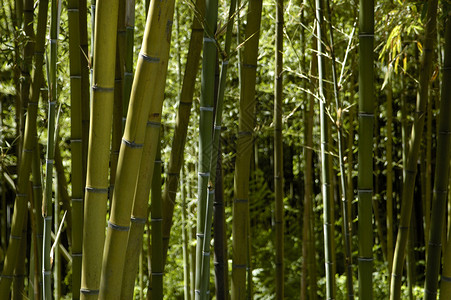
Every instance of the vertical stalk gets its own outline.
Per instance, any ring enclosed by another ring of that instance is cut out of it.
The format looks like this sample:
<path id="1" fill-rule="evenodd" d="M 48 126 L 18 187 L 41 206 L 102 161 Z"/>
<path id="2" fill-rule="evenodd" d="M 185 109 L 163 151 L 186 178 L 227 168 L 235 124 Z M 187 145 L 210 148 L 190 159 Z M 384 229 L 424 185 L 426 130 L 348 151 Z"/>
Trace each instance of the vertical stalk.
<path id="1" fill-rule="evenodd" d="M 178 175 L 181 169 L 189 120 L 195 88 L 195 84 L 199 66 L 200 58 L 203 42 L 203 29 L 199 20 L 202 18 L 205 8 L 205 2 L 201 0 L 196 0 L 196 7 L 200 10 L 195 12 L 191 29 L 191 35 L 182 87 L 179 98 L 180 98 L 177 114 L 175 131 L 171 147 L 171 151 L 166 178 L 166 182 L 163 193 L 163 235 L 164 259 L 166 260 L 174 208 L 176 201 L 176 196 L 178 180 Z"/>
<path id="2" fill-rule="evenodd" d="M 332 247 L 333 239 L 332 230 L 333 225 L 331 221 L 331 205 L 330 196 L 329 167 L 328 122 L 325 108 L 326 102 L 324 84 L 325 63 L 324 60 L 323 48 L 322 27 L 324 23 L 323 16 L 323 0 L 316 0 L 316 18 L 318 23 L 317 30 L 318 69 L 318 87 L 320 110 L 321 144 L 321 181 L 322 187 L 323 209 L 324 239 L 326 283 L 326 299 L 335 299 L 335 277 L 334 272 Z"/>
<path id="3" fill-rule="evenodd" d="M 157 143 L 157 146 L 154 164 L 152 180 L 151 197 L 151 223 L 152 243 L 151 241 L 152 249 L 151 263 L 152 273 L 152 283 L 151 298 L 154 300 L 163 299 L 163 271 L 164 267 L 163 260 L 162 233 L 162 216 L 161 181 L 161 170 L 162 166 L 161 155 L 161 140 L 159 139 Z"/>
<path id="4" fill-rule="evenodd" d="M 123 85 L 123 93 L 122 124 L 123 128 L 125 128 L 125 125 L 129 102 L 132 87 L 133 79 L 133 58 L 134 40 L 135 6 L 135 0 L 126 0 L 125 15 L 125 50 Z"/>
<path id="5" fill-rule="evenodd" d="M 152 1 L 150 6 L 139 60 L 133 84 L 123 139 L 119 156 L 118 169 L 113 196 L 106 241 L 104 262 L 102 268 L 102 281 L 100 295 L 100 299 L 123 299 L 128 298 L 133 290 L 137 269 L 139 254 L 142 246 L 143 224 L 147 216 L 147 208 L 148 197 L 137 198 L 138 189 L 143 189 L 148 196 L 148 183 L 140 184 L 138 174 L 142 171 L 135 166 L 139 165 L 142 169 L 144 164 L 149 164 L 148 170 L 153 173 L 153 163 L 156 151 L 157 134 L 151 134 L 151 127 L 158 128 L 161 121 L 161 117 L 171 34 L 172 19 L 174 10 L 174 0 L 161 1 Z M 153 148 L 153 154 L 149 156 L 141 156 L 147 147 Z M 149 94 L 149 82 L 152 83 Z"/>
<path id="6" fill-rule="evenodd" d="M 213 108 L 215 92 L 216 42 L 214 34 L 216 27 L 218 11 L 218 0 L 207 0 L 205 10 L 205 22 L 203 44 L 202 75 L 201 81 L 202 85 L 200 97 L 199 143 L 198 184 L 197 221 L 196 266 L 195 299 L 210 299 L 208 286 L 209 278 L 209 270 L 210 254 L 209 249 L 211 233 L 211 198 L 214 194 L 214 186 L 213 182 L 215 176 L 212 172 L 211 164 L 212 152 L 215 152 L 215 142 L 212 138 L 213 134 Z M 217 134 L 215 129 L 215 139 Z M 216 111 L 218 114 L 218 106 Z"/>
<path id="7" fill-rule="evenodd" d="M 59 241 L 55 241 L 56 245 L 54 249 L 53 258 L 53 276 L 54 291 L 53 289 L 54 295 L 54 299 L 61 299 L 61 267 L 60 256 Z M 60 195 L 58 192 L 59 179 L 57 178 L 55 181 L 55 190 L 54 213 L 54 232 L 56 233 L 58 232 L 60 220 L 59 219 L 60 206 L 59 203 L 60 199 Z"/>
<path id="8" fill-rule="evenodd" d="M 83 138 L 82 131 L 82 77 L 81 73 L 82 59 L 85 59 L 80 50 L 80 16 L 79 1 L 75 0 L 70 0 L 67 5 L 69 28 L 69 50 L 70 72 L 71 96 L 71 157 L 72 209 L 72 258 L 73 262 L 72 267 L 72 292 L 74 300 L 80 298 L 81 275 L 82 253 L 83 223 L 83 171 L 82 154 L 83 150 L 82 145 Z"/>
<path id="9" fill-rule="evenodd" d="M 283 34 L 284 19 L 283 14 L 284 4 L 284 0 L 277 0 L 276 7 L 276 22 L 275 45 L 275 68 L 274 91 L 274 176 L 275 198 L 275 211 L 274 215 L 275 221 L 275 237 L 276 251 L 275 255 L 276 275 L 276 299 L 284 299 L 284 226 L 283 222 L 284 218 L 283 187 L 283 125 L 282 121 L 283 109 Z"/>
<path id="10" fill-rule="evenodd" d="M 337 118 L 336 122 L 338 137 L 338 154 L 340 173 L 341 195 L 343 215 L 342 218 L 344 234 L 345 262 L 346 271 L 347 291 L 348 299 L 354 299 L 352 265 L 352 257 L 351 240 L 349 219 L 350 219 L 348 207 L 350 207 L 348 203 L 350 200 L 348 199 L 344 157 L 343 154 L 343 146 L 342 117 L 343 109 L 339 93 L 335 55 L 335 48 L 333 34 L 332 18 L 330 5 L 330 1 L 326 0 L 328 18 L 330 43 L 329 44 L 332 63 L 332 72 L 333 86 Z"/>
<path id="11" fill-rule="evenodd" d="M 92 83 L 92 101 L 89 131 L 89 144 L 85 196 L 82 255 L 82 274 L 80 295 L 81 299 L 97 299 L 99 292 L 102 261 L 105 236 L 105 221 L 107 209 L 109 156 L 114 96 L 114 77 L 116 50 L 116 37 L 118 13 L 118 0 L 111 1 L 99 0 L 95 16 L 94 41 L 92 48 L 94 52 Z"/>
<path id="12" fill-rule="evenodd" d="M 445 227 L 446 201 L 448 193 L 450 176 L 451 140 L 451 110 L 451 92 L 446 84 L 451 78 L 451 21 L 449 15 L 446 21 L 443 74 L 441 92 L 439 124 L 437 142 L 436 158 L 437 162 L 443 162 L 436 164 L 435 175 L 430 232 L 428 244 L 428 249 L 426 264 L 425 295 L 424 300 L 436 299 L 438 282 L 438 277 L 440 269 L 442 241 L 442 232 Z M 445 257 L 442 278 L 442 290 L 446 285 L 450 285 L 448 279 L 450 274 L 449 269 L 449 257 Z"/>
<path id="13" fill-rule="evenodd" d="M 425 38 L 423 45 L 423 52 L 421 60 L 419 76 L 419 83 L 417 97 L 416 111 L 409 142 L 406 162 L 405 175 L 403 183 L 401 209 L 401 215 L 393 262 L 393 270 L 390 293 L 390 300 L 396 300 L 400 299 L 401 293 L 401 280 L 408 235 L 413 203 L 414 184 L 417 171 L 417 161 L 424 128 L 425 111 L 428 100 L 429 85 L 432 72 L 432 65 L 434 53 L 434 44 L 436 32 L 437 0 L 430 0 L 427 6 Z"/>
<path id="14" fill-rule="evenodd" d="M 358 198 L 358 230 L 359 250 L 358 254 L 359 296 L 360 299 L 372 299 L 373 295 L 372 277 L 373 267 L 373 259 L 372 248 L 373 244 L 372 209 L 373 183 L 373 138 L 374 116 L 374 80 L 373 67 L 374 19 L 374 5 L 373 0 L 360 0 L 359 25 L 359 103 L 358 118 L 359 122 L 358 161 L 358 180 L 357 184 Z"/>
<path id="15" fill-rule="evenodd" d="M 80 62 L 80 72 L 81 80 L 80 78 L 81 92 L 81 118 L 82 126 L 81 131 L 82 143 L 81 147 L 82 157 L 82 187 L 85 187 L 86 182 L 88 146 L 89 130 L 90 98 L 90 69 L 91 67 L 89 62 L 90 58 L 88 47 L 87 16 L 87 0 L 79 0 L 79 40 Z M 83 230 L 83 219 L 77 230 Z M 80 274 L 80 281 L 81 279 L 81 272 Z M 78 295 L 76 293 L 72 295 Z M 82 236 L 83 233 L 79 234 Z M 81 260 L 81 258 L 77 260 Z"/>
<path id="16" fill-rule="evenodd" d="M 187 229 L 189 228 L 187 225 L 187 218 L 186 214 L 187 210 L 186 201 L 185 178 L 183 172 L 183 168 L 182 170 L 180 180 L 181 192 L 180 190 L 181 196 L 181 202 L 182 234 L 182 245 L 184 268 L 184 300 L 191 300 L 190 285 L 190 276 L 189 272 L 190 268 L 190 262 L 189 257 L 190 255 Z"/>
<path id="17" fill-rule="evenodd" d="M 232 300 L 245 299 L 246 295 L 246 269 L 248 266 L 249 258 L 246 253 L 248 248 L 249 200 L 249 186 L 250 164 L 253 146 L 253 135 L 255 119 L 255 108 L 256 102 L 255 97 L 258 48 L 262 6 L 262 0 L 249 1 L 248 15 L 247 16 L 248 20 L 245 32 L 246 42 L 242 54 L 242 61 L 240 61 L 241 75 L 240 89 L 239 128 L 237 142 L 234 183 L 233 217 L 232 232 L 233 239 L 232 246 L 233 251 L 232 278 Z"/>
<path id="18" fill-rule="evenodd" d="M 55 109 L 57 98 L 57 44 L 58 36 L 59 14 L 59 4 L 57 0 L 52 0 L 51 3 L 50 41 L 49 80 L 48 78 L 49 88 L 48 117 L 47 146 L 46 153 L 46 165 L 45 188 L 44 200 L 42 207 L 42 215 L 44 219 L 43 268 L 43 299 L 46 300 L 52 299 L 51 286 L 51 260 L 50 256 L 52 221 L 52 211 L 53 207 L 52 202 L 53 198 L 52 194 L 53 184 L 53 166 L 55 142 Z"/>
<path id="19" fill-rule="evenodd" d="M 393 101 L 393 94 L 392 85 L 390 81 L 387 85 L 386 90 L 387 101 L 386 106 L 386 116 L 387 120 L 386 125 L 387 134 L 386 147 L 386 159 L 387 163 L 386 172 L 386 208 L 387 246 L 387 260 L 388 264 L 389 278 L 391 275 L 391 271 L 393 256 L 393 249 L 394 245 L 393 234 L 393 158 L 392 151 L 393 145 L 392 141 L 393 137 L 392 131 L 393 109 L 392 105 Z"/>
<path id="20" fill-rule="evenodd" d="M 2 274 L 0 281 L 0 299 L 8 299 L 10 292 L 10 288 L 12 281 L 13 272 L 17 260 L 17 256 L 22 236 L 22 231 L 24 216 L 27 212 L 29 175 L 31 171 L 32 156 L 36 132 L 37 105 L 39 98 L 41 85 L 43 80 L 42 71 L 44 56 L 46 24 L 47 24 L 48 0 L 41 0 L 39 4 L 38 21 L 37 30 L 35 51 L 34 55 L 35 59 L 35 71 L 33 77 L 31 95 L 28 105 L 25 127 L 24 139 L 19 166 L 19 172 L 16 197 L 14 207 L 14 213 L 12 218 L 9 245 L 5 257 Z"/>

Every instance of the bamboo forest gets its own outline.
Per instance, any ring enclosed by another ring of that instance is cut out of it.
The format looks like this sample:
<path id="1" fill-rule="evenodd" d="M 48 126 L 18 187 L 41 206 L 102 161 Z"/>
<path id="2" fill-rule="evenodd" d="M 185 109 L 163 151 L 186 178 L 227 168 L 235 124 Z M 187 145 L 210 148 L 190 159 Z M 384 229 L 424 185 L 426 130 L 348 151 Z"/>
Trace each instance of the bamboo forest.
<path id="1" fill-rule="evenodd" d="M 103 299 L 181 299 L 185 300 L 226 299 L 376 300 L 451 299 L 451 201 L 451 76 L 451 0 L 443 0 L 113 0 L 1 0 L 0 13 L 0 299 Z"/>

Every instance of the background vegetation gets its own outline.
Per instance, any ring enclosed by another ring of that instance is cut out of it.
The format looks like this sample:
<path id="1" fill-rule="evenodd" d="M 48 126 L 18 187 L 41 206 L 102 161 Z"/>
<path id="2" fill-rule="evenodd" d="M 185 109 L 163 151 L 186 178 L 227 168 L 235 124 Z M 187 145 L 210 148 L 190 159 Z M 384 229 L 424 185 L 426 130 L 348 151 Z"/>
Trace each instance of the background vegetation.
<path id="1" fill-rule="evenodd" d="M 80 298 L 131 299 L 125 283 L 115 284 L 123 272 L 134 299 L 230 299 L 382 299 L 449 298 L 451 247 L 447 247 L 450 225 L 449 186 L 451 103 L 449 91 L 450 36 L 449 1 L 344 1 L 338 0 L 232 1 L 171 1 L 92 1 L 4 0 L 0 8 L 0 151 L 0 245 L 0 299 Z M 211 234 L 211 262 L 204 272 L 197 253 L 209 249 L 208 235 L 199 230 L 209 219 L 201 193 L 215 192 L 213 214 Z M 139 228 L 136 255 L 129 253 L 134 222 Z M 207 289 L 196 294 L 195 273 L 209 282 Z M 58 233 L 59 222 L 63 222 L 59 241 L 48 241 Z M 214 130 L 220 131 L 220 146 L 212 140 Z M 361 205 L 365 202 L 371 215 L 363 216 Z M 373 37 L 365 51 L 362 40 L 369 36 Z M 82 263 L 94 248 L 98 254 Z M 219 149 L 217 171 L 214 153 Z M 362 125 L 358 117 L 370 120 Z M 223 100 L 217 91 L 224 88 Z M 103 141 L 93 128 L 103 133 Z M 215 111 L 222 106 L 222 117 Z"/>

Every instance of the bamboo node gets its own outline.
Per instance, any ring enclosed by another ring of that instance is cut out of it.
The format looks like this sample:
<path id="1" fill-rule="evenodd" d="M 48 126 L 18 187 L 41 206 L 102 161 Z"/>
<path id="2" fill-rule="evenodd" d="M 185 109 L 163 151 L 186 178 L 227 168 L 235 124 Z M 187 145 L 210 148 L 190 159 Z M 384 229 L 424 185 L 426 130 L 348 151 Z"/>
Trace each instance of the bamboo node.
<path id="1" fill-rule="evenodd" d="M 371 257 L 358 257 L 358 261 L 367 262 L 372 262 L 374 259 Z"/>
<path id="2" fill-rule="evenodd" d="M 79 12 L 79 8 L 67 8 L 67 11 L 70 12 Z"/>
<path id="3" fill-rule="evenodd" d="M 245 269 L 248 267 L 244 264 L 232 264 L 232 268 L 237 269 Z"/>
<path id="4" fill-rule="evenodd" d="M 215 108 L 211 107 L 200 107 L 200 111 L 206 111 L 213 112 L 213 109 Z"/>
<path id="5" fill-rule="evenodd" d="M 15 195 L 19 198 L 23 198 L 27 197 L 27 194 L 25 193 L 19 193 Z"/>
<path id="6" fill-rule="evenodd" d="M 99 290 L 89 289 L 81 288 L 80 291 L 82 294 L 87 295 L 95 295 L 99 294 Z"/>
<path id="7" fill-rule="evenodd" d="M 93 85 L 92 88 L 93 91 L 96 92 L 114 92 L 114 87 L 112 88 L 104 87 L 100 87 L 96 85 Z"/>
<path id="8" fill-rule="evenodd" d="M 4 274 L 0 275 L 1 278 L 12 279 L 13 279 L 13 276 L 11 275 L 2 275 Z"/>
<path id="9" fill-rule="evenodd" d="M 154 276 L 162 276 L 165 274 L 162 272 L 152 272 L 151 275 Z"/>
<path id="10" fill-rule="evenodd" d="M 208 37 L 204 37 L 203 40 L 205 44 L 205 42 L 210 43 L 215 43 L 215 39 L 213 38 Z"/>
<path id="11" fill-rule="evenodd" d="M 191 106 L 192 104 L 192 102 L 190 101 L 179 101 L 179 104 L 182 105 Z"/>
<path id="12" fill-rule="evenodd" d="M 197 232 L 196 237 L 200 238 L 204 238 L 204 234 L 202 233 L 198 233 Z"/>
<path id="13" fill-rule="evenodd" d="M 224 66 L 229 64 L 229 59 L 225 59 L 224 61 L 223 59 L 222 65 Z"/>
<path id="14" fill-rule="evenodd" d="M 129 231 L 130 226 L 123 226 L 115 224 L 109 221 L 108 222 L 108 227 L 114 230 L 121 231 Z"/>
<path id="15" fill-rule="evenodd" d="M 22 238 L 22 236 L 10 235 L 10 238 L 14 240 L 21 240 Z"/>
<path id="16" fill-rule="evenodd" d="M 88 186 L 85 188 L 86 192 L 99 193 L 108 193 L 109 189 L 107 188 L 100 188 L 88 187 Z"/>
<path id="17" fill-rule="evenodd" d="M 442 274 L 441 279 L 442 280 L 447 282 L 451 282 L 451 277 L 443 276 Z"/>
<path id="18" fill-rule="evenodd" d="M 373 191 L 372 189 L 358 189 L 357 192 L 360 193 L 371 193 L 372 195 Z"/>
<path id="19" fill-rule="evenodd" d="M 160 58 L 156 57 L 152 57 L 145 54 L 141 52 L 139 53 L 140 57 L 142 57 L 144 61 L 152 63 L 156 63 L 160 61 Z"/>
<path id="20" fill-rule="evenodd" d="M 74 253 L 73 251 L 72 256 L 73 257 L 82 257 L 82 253 L 81 252 L 79 253 Z"/>
<path id="21" fill-rule="evenodd" d="M 128 147 L 136 149 L 143 148 L 143 144 L 139 144 L 131 141 L 129 141 L 124 138 L 122 138 L 122 143 Z"/>
<path id="22" fill-rule="evenodd" d="M 210 173 L 208 172 L 198 172 L 198 176 L 205 177 L 209 177 L 210 175 Z"/>
<path id="23" fill-rule="evenodd" d="M 234 201 L 234 203 L 248 203 L 248 199 L 243 199 L 235 198 Z"/>
<path id="24" fill-rule="evenodd" d="M 146 223 L 146 219 L 145 218 L 141 218 L 132 216 L 131 218 L 131 222 L 133 223 L 144 224 Z"/>
<path id="25" fill-rule="evenodd" d="M 148 121 L 147 124 L 147 126 L 154 127 L 158 127 L 158 129 L 161 125 L 161 123 L 157 122 Z"/>
<path id="26" fill-rule="evenodd" d="M 210 252 L 202 251 L 203 256 L 210 256 Z"/>
<path id="27" fill-rule="evenodd" d="M 257 65 L 253 64 L 244 64 L 243 62 L 242 66 L 245 68 L 252 69 L 256 69 L 257 67 Z"/>
<path id="28" fill-rule="evenodd" d="M 81 79 L 81 75 L 70 75 L 70 79 Z"/>

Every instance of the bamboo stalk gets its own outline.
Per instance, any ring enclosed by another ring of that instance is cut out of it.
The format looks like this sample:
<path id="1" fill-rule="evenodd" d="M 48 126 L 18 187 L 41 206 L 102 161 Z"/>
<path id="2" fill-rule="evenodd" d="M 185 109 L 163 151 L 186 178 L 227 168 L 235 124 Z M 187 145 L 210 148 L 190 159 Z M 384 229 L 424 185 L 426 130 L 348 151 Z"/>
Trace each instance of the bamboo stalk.
<path id="1" fill-rule="evenodd" d="M 164 259 L 166 262 L 167 253 L 169 245 L 169 240 L 176 197 L 178 181 L 178 177 L 182 164 L 188 126 L 194 94 L 194 89 L 200 61 L 200 54 L 202 49 L 203 37 L 203 30 L 199 16 L 204 14 L 205 6 L 204 1 L 196 0 L 196 6 L 199 11 L 195 12 L 191 29 L 191 35 L 182 86 L 179 98 L 180 99 L 177 113 L 175 129 L 171 147 L 171 152 L 168 165 L 168 170 L 166 174 L 166 182 L 163 193 L 163 248 Z"/>
<path id="2" fill-rule="evenodd" d="M 274 91 L 274 177 L 275 199 L 275 210 L 274 214 L 275 224 L 276 248 L 275 259 L 276 268 L 275 272 L 276 290 L 276 299 L 284 299 L 284 222 L 283 167 L 283 124 L 282 120 L 283 110 L 283 35 L 284 19 L 283 15 L 284 5 L 284 0 L 277 0 L 276 7 L 276 22 L 275 45 L 275 68 Z"/>
<path id="3" fill-rule="evenodd" d="M 50 256 L 52 223 L 53 217 L 53 195 L 53 173 L 55 145 L 55 121 L 56 115 L 55 108 L 57 101 L 57 44 L 58 36 L 59 14 L 59 4 L 57 0 L 51 0 L 51 7 L 50 36 L 50 55 L 48 77 L 49 90 L 48 107 L 48 130 L 47 139 L 46 160 L 45 183 L 45 190 L 42 208 L 42 216 L 44 220 L 43 239 L 44 240 L 43 247 L 43 299 L 48 300 L 52 299 L 51 275 L 51 260 Z"/>
<path id="4" fill-rule="evenodd" d="M 249 247 L 247 243 L 248 238 L 249 208 L 249 183 L 250 165 L 253 139 L 255 106 L 256 102 L 255 97 L 255 91 L 258 47 L 262 6 L 262 0 L 249 1 L 247 25 L 245 31 L 246 40 L 242 54 L 242 61 L 240 61 L 241 75 L 240 89 L 239 126 L 236 155 L 234 181 L 233 219 L 232 230 L 233 241 L 232 246 L 233 251 L 232 278 L 232 288 L 231 295 L 233 300 L 246 298 L 246 269 L 248 266 L 248 258 L 246 254 Z"/>
<path id="5" fill-rule="evenodd" d="M 123 106 L 122 110 L 123 116 L 122 125 L 125 129 L 125 125 L 129 102 L 132 87 L 133 79 L 133 58 L 134 40 L 135 6 L 135 0 L 126 0 L 125 17 L 125 28 L 126 32 L 125 41 L 124 65 L 123 90 Z"/>
<path id="6" fill-rule="evenodd" d="M 14 209 L 14 213 L 12 218 L 10 239 L 8 248 L 5 257 L 2 275 L 0 282 L 0 299 L 8 299 L 11 285 L 13 272 L 17 259 L 17 255 L 22 236 L 23 216 L 27 210 L 27 205 L 29 177 L 31 170 L 32 155 L 36 130 L 37 105 L 39 97 L 41 85 L 43 79 L 42 72 L 44 47 L 45 43 L 45 31 L 47 20 L 48 0 L 41 0 L 39 4 L 38 20 L 35 51 L 35 72 L 33 76 L 31 95 L 28 105 L 27 115 L 25 125 L 24 139 L 19 167 L 19 175 Z"/>
<path id="7" fill-rule="evenodd" d="M 427 8 L 425 38 L 423 45 L 423 54 L 421 60 L 416 110 L 408 147 L 408 152 L 405 172 L 405 177 L 403 183 L 401 209 L 401 215 L 393 262 L 393 271 L 390 292 L 390 300 L 396 300 L 400 299 L 401 289 L 401 278 L 407 242 L 413 203 L 414 184 L 417 171 L 417 160 L 424 128 L 424 113 L 428 100 L 428 95 L 430 79 L 432 72 L 432 66 L 433 52 L 436 30 L 437 0 L 433 0 L 428 3 Z"/>
<path id="8" fill-rule="evenodd" d="M 323 22 L 323 5 L 322 0 L 316 0 L 316 18 L 318 22 L 317 31 L 318 69 L 318 87 L 320 110 L 321 144 L 321 179 L 323 204 L 324 244 L 326 287 L 326 299 L 335 299 L 335 280 L 333 258 L 333 233 L 333 224 L 331 221 L 331 210 L 333 211 L 330 199 L 331 195 L 330 190 L 329 160 L 328 129 L 328 121 L 325 109 L 326 102 L 324 84 L 324 79 L 325 67 L 323 49 L 322 30 Z"/>
<path id="9" fill-rule="evenodd" d="M 71 197 L 72 209 L 68 210 L 73 215 L 73 219 L 68 219 L 68 222 L 72 221 L 72 258 L 73 262 L 72 269 L 72 287 L 73 299 L 79 299 L 79 294 L 81 282 L 82 247 L 83 229 L 83 180 L 82 143 L 83 139 L 82 130 L 82 77 L 81 73 L 82 59 L 80 48 L 80 16 L 79 1 L 75 0 L 70 0 L 67 5 L 69 28 L 69 49 L 70 71 L 71 95 L 71 170 L 72 193 Z"/>
<path id="10" fill-rule="evenodd" d="M 118 12 L 118 0 L 112 1 L 99 0 L 95 14 L 94 42 L 92 48 L 94 52 L 92 83 L 92 102 L 89 131 L 89 145 L 86 181 L 83 233 L 82 260 L 82 271 L 80 295 L 80 299 L 97 299 L 99 293 L 102 261 L 105 236 L 105 221 L 107 208 L 108 190 L 108 176 L 110 141 L 114 98 L 114 76 L 116 52 L 116 39 Z"/>
<path id="11" fill-rule="evenodd" d="M 440 269 L 442 242 L 442 232 L 445 227 L 446 199 L 448 194 L 450 175 L 451 141 L 451 120 L 449 117 L 451 114 L 451 92 L 445 83 L 451 80 L 451 21 L 449 15 L 446 22 L 443 71 L 441 92 L 439 124 L 437 142 L 436 158 L 437 162 L 435 172 L 434 190 L 432 202 L 432 210 L 431 221 L 426 264 L 425 294 L 424 299 L 436 299 L 438 282 L 438 277 Z M 444 258 L 444 265 L 441 280 L 442 293 L 446 286 L 450 286 L 448 279 L 450 274 L 449 269 L 449 256 Z"/>
<path id="12" fill-rule="evenodd" d="M 174 0 L 169 0 L 164 2 L 152 1 L 149 11 L 139 60 L 133 86 L 121 148 L 119 156 L 118 171 L 113 196 L 105 249 L 105 256 L 102 268 L 102 281 L 100 295 L 100 299 L 117 299 L 130 297 L 128 288 L 121 297 L 122 287 L 133 282 L 137 272 L 137 261 L 142 242 L 143 222 L 146 218 L 147 210 L 141 209 L 142 203 L 137 204 L 137 200 L 133 201 L 134 192 L 137 185 L 139 170 L 135 167 L 141 163 L 141 156 L 146 143 L 155 147 L 157 136 L 153 136 L 151 140 L 146 140 L 147 131 L 146 127 L 147 121 L 156 124 L 161 123 L 161 112 L 164 96 L 164 91 L 171 34 L 172 19 L 174 8 Z M 148 198 L 140 200 L 146 207 Z M 128 246 L 127 239 L 135 244 Z M 149 81 L 153 84 L 149 93 Z M 127 268 L 123 268 L 127 259 Z M 155 156 L 149 157 L 153 161 Z M 135 229 L 136 223 L 140 225 Z M 126 251 L 130 247 L 131 252 Z"/>
<path id="13" fill-rule="evenodd" d="M 372 299 L 373 295 L 372 277 L 373 265 L 372 244 L 373 246 L 372 211 L 373 179 L 373 138 L 374 116 L 374 95 L 373 54 L 374 32 L 374 5 L 373 0 L 366 1 L 360 0 L 359 29 L 359 103 L 358 118 L 359 122 L 358 161 L 358 180 L 357 184 L 358 200 L 358 230 L 359 250 L 358 258 L 359 298 L 364 299 Z"/>
<path id="14" fill-rule="evenodd" d="M 154 300 L 163 299 L 163 277 L 164 265 L 163 261 L 162 228 L 162 210 L 161 187 L 161 170 L 162 166 L 161 155 L 161 142 L 159 138 L 157 143 L 157 147 L 154 164 L 152 180 L 151 199 L 151 219 L 152 241 L 152 255 L 151 259 L 152 283 L 151 298 Z"/>

